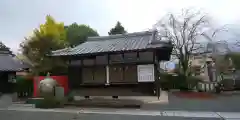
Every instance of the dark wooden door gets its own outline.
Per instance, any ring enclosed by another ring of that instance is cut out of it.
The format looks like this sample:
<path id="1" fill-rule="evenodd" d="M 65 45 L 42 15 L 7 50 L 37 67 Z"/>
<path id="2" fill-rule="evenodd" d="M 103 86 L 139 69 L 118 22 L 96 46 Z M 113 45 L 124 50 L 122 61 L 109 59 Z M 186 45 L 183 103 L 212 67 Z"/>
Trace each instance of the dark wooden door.
<path id="1" fill-rule="evenodd" d="M 106 82 L 106 69 L 103 65 L 102 68 L 100 65 L 99 67 L 95 67 L 94 70 L 94 82 L 97 83 L 101 83 L 105 84 Z"/>
<path id="2" fill-rule="evenodd" d="M 124 68 L 124 82 L 129 83 L 137 83 L 137 78 L 138 80 L 137 75 L 137 65 L 125 65 Z"/>
<path id="3" fill-rule="evenodd" d="M 79 66 L 70 66 L 68 69 L 69 73 L 68 71 L 69 85 L 69 87 L 75 89 L 73 88 L 78 88 L 79 86 L 82 82 L 82 76 L 81 78 L 82 74 L 81 69 Z"/>
<path id="4" fill-rule="evenodd" d="M 118 65 L 120 66 L 114 65 L 116 66 L 109 66 L 109 82 L 112 83 L 123 83 L 124 82 L 123 79 L 123 70 L 122 66 Z"/>
<path id="5" fill-rule="evenodd" d="M 93 74 L 94 76 L 93 72 L 93 68 L 89 67 L 84 67 L 86 68 L 82 68 L 82 82 L 85 83 L 93 83 L 94 82 L 93 79 Z"/>

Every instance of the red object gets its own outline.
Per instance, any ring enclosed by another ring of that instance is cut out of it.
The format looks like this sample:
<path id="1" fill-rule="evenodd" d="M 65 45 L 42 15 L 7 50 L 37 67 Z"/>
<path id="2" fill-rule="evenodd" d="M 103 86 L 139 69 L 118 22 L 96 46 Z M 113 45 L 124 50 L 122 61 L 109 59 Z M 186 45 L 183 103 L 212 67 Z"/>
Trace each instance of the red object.
<path id="1" fill-rule="evenodd" d="M 58 82 L 58 84 L 64 88 L 64 94 L 66 95 L 67 94 L 69 90 L 68 83 L 68 77 L 66 76 L 50 76 L 50 77 Z M 34 88 L 33 97 L 38 97 L 38 83 L 36 82 L 39 82 L 47 77 L 45 76 L 39 76 L 37 80 L 37 77 L 34 77 Z"/>

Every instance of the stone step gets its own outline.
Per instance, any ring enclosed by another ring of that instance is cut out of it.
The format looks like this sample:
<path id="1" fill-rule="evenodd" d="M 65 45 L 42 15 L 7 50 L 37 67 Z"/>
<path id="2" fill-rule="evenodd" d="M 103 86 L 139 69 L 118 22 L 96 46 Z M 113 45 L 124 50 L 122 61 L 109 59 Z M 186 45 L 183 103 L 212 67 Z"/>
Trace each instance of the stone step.
<path id="1" fill-rule="evenodd" d="M 8 107 L 12 108 L 35 108 L 35 105 L 33 104 L 13 104 Z"/>

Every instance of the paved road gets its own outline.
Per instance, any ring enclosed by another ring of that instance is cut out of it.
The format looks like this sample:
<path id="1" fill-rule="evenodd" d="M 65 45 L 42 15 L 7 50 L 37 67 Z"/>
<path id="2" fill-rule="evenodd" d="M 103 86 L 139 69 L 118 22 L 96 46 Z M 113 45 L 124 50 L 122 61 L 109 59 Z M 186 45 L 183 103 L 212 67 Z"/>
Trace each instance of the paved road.
<path id="1" fill-rule="evenodd" d="M 144 106 L 143 109 L 150 110 L 179 110 L 198 111 L 205 111 L 224 112 L 240 112 L 240 102 L 239 104 L 240 99 L 240 95 L 232 95 L 220 96 L 216 99 L 209 100 L 205 100 L 187 99 L 179 98 L 169 94 L 169 104 L 165 105 L 153 104 Z"/>
<path id="2" fill-rule="evenodd" d="M 0 119 L 3 120 L 222 120 L 219 118 L 194 118 L 174 117 L 156 116 L 152 116 L 134 115 L 119 115 L 101 114 L 89 114 L 65 113 L 47 112 L 39 112 L 13 111 L 2 111 L 4 110 L 0 111 Z"/>
<path id="3" fill-rule="evenodd" d="M 11 100 L 12 101 L 11 95 L 7 94 L 8 95 L 4 95 L 0 96 L 0 108 L 5 108 L 12 104 Z"/>
<path id="4" fill-rule="evenodd" d="M 157 120 L 161 119 L 166 120 L 221 120 L 221 118 L 202 118 L 204 117 L 198 118 L 190 117 L 186 118 L 182 117 L 176 117 L 156 116 L 138 115 L 115 114 L 115 115 L 111 114 L 107 114 L 87 113 L 67 113 L 45 112 L 38 112 L 22 111 L 18 111 L 0 110 L 0 120 L 81 120 L 99 120 L 97 119 L 105 120 L 103 119 L 110 120 L 108 119 L 115 120 L 124 120 L 122 119 L 131 120 L 150 120 L 148 119 Z M 224 96 L 217 98 L 219 99 L 209 100 L 201 100 L 185 99 L 174 97 L 176 96 L 169 95 L 169 104 L 167 105 L 156 105 L 156 104 L 144 106 L 144 108 L 143 109 L 160 111 L 167 110 L 175 110 L 196 111 L 201 111 L 230 112 L 240 112 L 239 102 L 240 100 L 240 95 Z M 0 101 L 0 108 L 3 108 L 7 106 L 7 104 Z M 238 119 L 227 119 L 230 120 L 240 120 Z M 9 100 L 5 100 L 3 101 L 7 101 Z"/>
<path id="5" fill-rule="evenodd" d="M 142 109 L 147 110 L 160 110 L 158 111 L 165 110 L 176 110 L 195 111 L 202 111 L 227 112 L 240 112 L 240 102 L 239 104 L 240 98 L 240 94 L 230 95 L 225 96 L 221 96 L 216 99 L 209 100 L 205 100 L 187 99 L 179 98 L 169 93 L 168 98 L 169 103 L 167 105 L 159 104 L 148 104 L 143 106 Z M 8 106 L 12 103 L 9 103 L 10 99 L 6 96 L 4 96 L 0 98 L 0 108 L 3 108 Z"/>

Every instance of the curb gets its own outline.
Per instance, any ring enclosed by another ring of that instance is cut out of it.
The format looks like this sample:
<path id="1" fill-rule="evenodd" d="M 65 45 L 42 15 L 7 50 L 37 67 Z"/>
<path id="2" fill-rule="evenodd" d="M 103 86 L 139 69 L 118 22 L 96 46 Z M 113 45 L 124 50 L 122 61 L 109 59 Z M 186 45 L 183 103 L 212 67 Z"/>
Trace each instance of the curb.
<path id="1" fill-rule="evenodd" d="M 5 109 L 0 109 L 0 111 L 3 110 L 13 111 L 32 112 L 46 112 L 63 113 L 82 114 L 99 114 L 118 115 L 126 115 L 145 116 L 156 116 L 171 117 L 175 117 L 194 118 L 210 118 L 229 119 L 240 119 L 240 112 L 200 112 L 182 111 L 158 111 L 144 110 L 134 109 L 136 110 L 126 109 L 46 109 L 28 108 L 9 108 Z"/>

